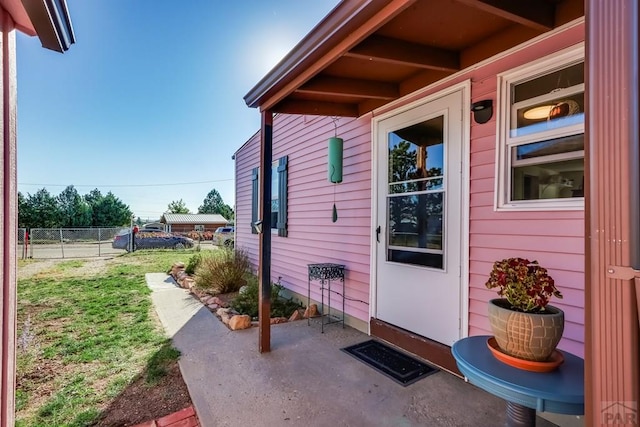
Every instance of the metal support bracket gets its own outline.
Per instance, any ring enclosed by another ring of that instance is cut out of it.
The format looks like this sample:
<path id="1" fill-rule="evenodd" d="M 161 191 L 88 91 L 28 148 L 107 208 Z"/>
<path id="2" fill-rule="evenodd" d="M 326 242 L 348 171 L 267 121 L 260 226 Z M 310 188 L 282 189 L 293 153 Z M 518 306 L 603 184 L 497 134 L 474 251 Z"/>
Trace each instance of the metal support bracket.
<path id="1" fill-rule="evenodd" d="M 615 266 L 607 266 L 607 278 L 613 279 L 624 280 L 631 280 L 635 278 L 640 278 L 640 270 L 636 270 L 631 267 Z"/>

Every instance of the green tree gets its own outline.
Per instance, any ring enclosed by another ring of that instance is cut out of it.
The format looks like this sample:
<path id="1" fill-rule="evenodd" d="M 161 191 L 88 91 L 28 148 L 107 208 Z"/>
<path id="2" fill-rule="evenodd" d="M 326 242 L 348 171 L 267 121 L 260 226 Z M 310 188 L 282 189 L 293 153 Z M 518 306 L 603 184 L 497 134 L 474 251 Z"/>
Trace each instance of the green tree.
<path id="1" fill-rule="evenodd" d="M 179 201 L 172 201 L 168 206 L 168 213 L 181 214 L 189 214 L 190 212 L 185 203 L 181 198 Z"/>
<path id="2" fill-rule="evenodd" d="M 26 198 L 23 197 L 22 208 L 22 214 L 19 213 L 19 223 L 28 228 L 55 228 L 60 226 L 60 220 L 61 216 L 57 201 L 44 187 L 33 195 L 27 194 Z"/>
<path id="3" fill-rule="evenodd" d="M 229 205 L 225 204 L 222 198 L 216 189 L 212 189 L 207 195 L 202 204 L 198 209 L 198 213 L 203 214 L 218 214 L 222 215 L 225 219 L 230 220 L 234 218 L 234 214 L 233 210 Z"/>
<path id="4" fill-rule="evenodd" d="M 91 207 L 72 185 L 70 185 L 58 195 L 57 200 L 61 217 L 61 222 L 60 226 L 65 227 L 83 227 L 90 226 L 92 222 L 92 214 Z"/>
<path id="5" fill-rule="evenodd" d="M 112 193 L 108 192 L 106 196 L 103 196 L 98 189 L 94 189 L 89 194 L 85 195 L 85 199 L 90 205 L 92 209 L 92 226 L 116 226 L 129 225 L 131 220 L 132 213 L 128 205 L 125 204 Z"/>
<path id="6" fill-rule="evenodd" d="M 28 210 L 27 204 L 26 203 L 26 199 L 21 192 L 18 192 L 18 227 L 21 228 L 26 228 L 27 226 L 26 221 L 26 217 Z"/>

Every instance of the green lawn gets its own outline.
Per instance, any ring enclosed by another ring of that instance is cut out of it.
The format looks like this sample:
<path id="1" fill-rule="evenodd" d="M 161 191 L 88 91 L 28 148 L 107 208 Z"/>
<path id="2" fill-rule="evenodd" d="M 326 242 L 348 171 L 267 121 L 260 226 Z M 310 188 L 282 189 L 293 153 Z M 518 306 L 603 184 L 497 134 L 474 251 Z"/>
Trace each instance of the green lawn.
<path id="1" fill-rule="evenodd" d="M 92 259 L 62 261 L 25 279 L 27 263 L 22 278 L 20 273 L 23 263 L 19 264 L 18 283 L 17 374 L 16 407 L 17 426 L 89 426 L 118 394 L 139 374 L 147 375 L 150 388 L 162 371 L 162 364 L 178 357 L 178 352 L 170 348 L 155 315 L 144 276 L 148 272 L 166 272 L 175 261 L 187 262 L 195 250 L 177 251 L 154 250 L 137 252 L 117 257 L 101 264 Z"/>

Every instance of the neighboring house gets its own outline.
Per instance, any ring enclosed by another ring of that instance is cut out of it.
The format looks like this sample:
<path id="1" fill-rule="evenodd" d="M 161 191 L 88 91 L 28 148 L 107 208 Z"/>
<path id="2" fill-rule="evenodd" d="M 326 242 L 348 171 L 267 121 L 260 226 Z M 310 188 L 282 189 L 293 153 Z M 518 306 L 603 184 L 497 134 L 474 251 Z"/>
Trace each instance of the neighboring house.
<path id="1" fill-rule="evenodd" d="M 165 224 L 167 231 L 172 232 L 186 233 L 192 231 L 204 232 L 206 231 L 215 232 L 216 228 L 228 225 L 228 220 L 218 214 L 178 214 L 166 213 L 160 218 L 160 223 Z"/>
<path id="2" fill-rule="evenodd" d="M 236 247 L 247 249 L 254 264 L 306 302 L 309 263 L 338 263 L 346 265 L 346 312 L 348 324 L 420 355 L 450 371 L 457 371 L 449 346 L 464 336 L 490 334 L 486 301 L 497 296 L 484 286 L 494 260 L 518 256 L 536 260 L 550 271 L 565 299 L 552 301 L 566 313 L 565 336 L 558 347 L 586 358 L 588 422 L 598 416 L 602 402 L 612 400 L 636 401 L 638 376 L 638 324 L 632 262 L 638 267 L 638 159 L 637 3 L 630 0 L 610 2 L 568 0 L 553 2 L 436 1 L 430 0 L 384 2 L 344 0 L 244 97 L 248 106 L 261 108 L 262 128 L 236 152 Z M 343 181 L 333 185 L 327 178 L 327 140 L 335 135 L 344 139 Z M 254 222 L 269 217 L 272 229 L 256 235 Z M 271 161 L 271 180 L 261 187 L 261 165 Z M 267 187 L 271 187 L 271 210 L 259 201 Z M 605 395 L 604 384 L 613 385 L 620 394 Z M 268 348 L 269 334 L 261 334 L 260 347 Z M 321 299 L 316 283 L 311 288 L 312 300 Z M 592 13 L 585 22 L 585 5 Z"/>
<path id="3" fill-rule="evenodd" d="M 0 35 L 2 48 L 0 55 L 2 74 L 0 78 L 0 89 L 2 93 L 2 112 L 3 118 L 0 125 L 0 132 L 3 143 L 0 159 L 0 175 L 2 176 L 0 188 L 0 213 L 3 254 L 0 261 L 2 269 L 2 296 L 0 306 L 0 346 L 2 357 L 0 367 L 0 426 L 12 426 L 15 421 L 15 362 L 16 340 L 16 292 L 17 203 L 17 174 L 16 169 L 17 147 L 17 113 L 16 30 L 30 36 L 37 36 L 43 47 L 59 52 L 67 51 L 76 40 L 65 1 L 0 0 Z M 58 84 L 53 77 L 45 72 L 42 77 L 45 84 L 52 85 Z"/>

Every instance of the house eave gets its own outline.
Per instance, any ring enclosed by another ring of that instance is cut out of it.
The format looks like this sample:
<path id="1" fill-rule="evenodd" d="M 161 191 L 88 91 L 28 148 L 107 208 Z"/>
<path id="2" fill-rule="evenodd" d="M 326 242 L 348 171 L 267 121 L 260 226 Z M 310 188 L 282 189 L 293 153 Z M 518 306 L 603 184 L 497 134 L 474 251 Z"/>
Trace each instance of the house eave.
<path id="1" fill-rule="evenodd" d="M 71 44 L 75 43 L 75 36 L 66 2 L 66 0 L 20 0 L 28 16 L 34 32 L 25 32 L 30 35 L 38 35 L 43 47 L 52 50 L 62 53 L 70 48 Z"/>
<path id="2" fill-rule="evenodd" d="M 369 18 L 388 6 L 389 2 L 380 0 L 345 0 L 339 4 L 317 25 L 267 74 L 244 96 L 245 104 L 251 108 L 264 107 L 267 99 L 271 105 L 281 100 L 284 96 L 277 99 L 269 99 L 276 93 L 283 88 L 296 77 L 299 71 L 317 62 L 321 57 L 334 48 L 344 39 L 346 34 L 350 34 Z M 397 10 L 400 11 L 416 0 L 406 0 L 398 3 Z"/>

